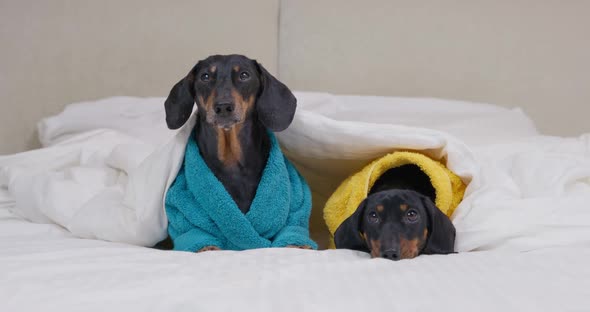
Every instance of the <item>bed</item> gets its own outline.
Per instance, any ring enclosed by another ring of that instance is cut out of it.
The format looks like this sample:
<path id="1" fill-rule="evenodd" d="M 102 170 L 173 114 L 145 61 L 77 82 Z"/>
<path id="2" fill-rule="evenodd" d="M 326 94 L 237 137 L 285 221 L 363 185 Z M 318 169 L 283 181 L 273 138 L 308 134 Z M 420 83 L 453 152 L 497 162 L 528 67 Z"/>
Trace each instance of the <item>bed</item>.
<path id="1" fill-rule="evenodd" d="M 311 226 L 312 235 L 325 249 L 327 237 L 321 216 L 322 203 L 340 181 L 375 156 L 413 141 L 415 148 L 445 160 L 450 167 L 469 183 L 465 199 L 452 217 L 457 230 L 456 254 L 428 256 L 397 262 L 370 258 L 368 254 L 346 250 L 320 250 L 264 249 L 241 252 L 220 251 L 195 254 L 146 248 L 157 241 L 160 216 L 134 205 L 128 197 L 146 193 L 154 185 L 149 182 L 139 187 L 133 176 L 146 177 L 141 168 L 176 136 L 164 126 L 163 98 L 113 97 L 68 105 L 63 112 L 39 122 L 40 139 L 44 148 L 0 158 L 1 213 L 0 222 L 2 293 L 3 310 L 59 309 L 174 310 L 347 310 L 391 308 L 395 310 L 586 310 L 590 293 L 590 270 L 586 267 L 590 254 L 590 212 L 586 204 L 590 199 L 590 135 L 564 139 L 539 135 L 530 119 L 519 109 L 508 109 L 492 105 L 435 99 L 332 95 L 327 93 L 295 92 L 300 104 L 292 126 L 278 136 L 283 148 L 309 181 L 315 198 Z M 369 107 L 381 113 L 359 115 L 359 110 Z M 490 126 L 502 122 L 502 129 Z"/>
<path id="2" fill-rule="evenodd" d="M 553 1 L 427 3 L 379 0 L 365 2 L 273 0 L 245 4 L 238 1 L 186 1 L 170 6 L 159 1 L 105 1 L 94 3 L 7 1 L 0 4 L 0 36 L 6 56 L 0 63 L 0 311 L 235 311 L 348 311 L 371 310 L 413 311 L 590 311 L 590 129 L 587 122 L 590 44 L 586 38 L 588 2 L 564 3 Z M 321 249 L 316 251 L 283 248 L 195 253 L 165 251 L 148 248 L 164 236 L 166 221 L 161 202 L 172 171 L 171 157 L 178 157 L 177 133 L 166 128 L 162 101 L 172 85 L 198 60 L 209 54 L 238 52 L 255 58 L 297 93 L 298 109 L 292 126 L 277 136 L 284 152 L 310 183 L 314 198 L 309 230 Z M 397 149 L 417 150 L 445 163 L 468 185 L 464 200 L 451 217 L 458 233 L 454 254 L 425 256 L 395 262 L 348 250 L 326 250 L 329 236 L 322 215 L 323 205 L 341 181 L 373 159 Z M 219 11 L 227 13 L 227 24 L 212 28 L 215 23 Z M 235 37 L 236 26 L 250 35 Z M 258 17 L 245 24 L 243 16 Z M 193 40 L 196 33 L 208 40 Z"/>

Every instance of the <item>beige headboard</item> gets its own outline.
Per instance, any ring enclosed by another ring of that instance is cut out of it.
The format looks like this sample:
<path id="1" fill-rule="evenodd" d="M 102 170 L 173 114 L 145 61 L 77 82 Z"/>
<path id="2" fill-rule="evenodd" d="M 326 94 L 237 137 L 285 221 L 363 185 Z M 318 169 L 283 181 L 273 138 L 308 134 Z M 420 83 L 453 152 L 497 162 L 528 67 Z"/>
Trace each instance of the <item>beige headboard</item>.
<path id="1" fill-rule="evenodd" d="M 511 107 L 520 106 L 534 119 L 541 131 L 548 134 L 573 135 L 590 131 L 590 1 L 530 0 L 451 0 L 447 1 L 375 0 L 353 1 L 329 0 L 287 0 L 281 2 L 279 64 L 280 77 L 291 87 L 300 90 L 315 90 L 349 94 L 365 94 L 436 97 L 484 102 Z"/>
<path id="2" fill-rule="evenodd" d="M 545 133 L 571 135 L 590 131 L 590 55 L 590 1 L 527 0 L 511 1 L 478 0 L 422 1 L 380 0 L 351 1 L 335 0 L 215 0 L 176 0 L 171 2 L 155 0 L 95 1 L 57 0 L 49 1 L 18 0 L 0 0 L 0 155 L 37 147 L 34 127 L 40 118 L 59 112 L 67 103 L 115 95 L 166 96 L 172 84 L 188 71 L 195 61 L 212 53 L 242 53 L 256 58 L 295 90 L 318 90 L 339 93 L 437 97 L 478 101 L 507 106 L 522 106 Z"/>
<path id="3" fill-rule="evenodd" d="M 27 0 L 0 0 L 0 154 L 22 151 L 36 146 L 35 125 L 40 118 L 59 112 L 66 103 L 115 95 L 166 96 L 174 83 L 187 73 L 197 60 L 216 53 L 240 53 L 255 57 L 272 73 L 277 69 L 278 0 L 257 0 L 254 5 L 248 1 L 214 0 L 178 0 L 172 1 L 150 0 L 112 0 L 90 1 L 62 0 L 43 1 Z"/>

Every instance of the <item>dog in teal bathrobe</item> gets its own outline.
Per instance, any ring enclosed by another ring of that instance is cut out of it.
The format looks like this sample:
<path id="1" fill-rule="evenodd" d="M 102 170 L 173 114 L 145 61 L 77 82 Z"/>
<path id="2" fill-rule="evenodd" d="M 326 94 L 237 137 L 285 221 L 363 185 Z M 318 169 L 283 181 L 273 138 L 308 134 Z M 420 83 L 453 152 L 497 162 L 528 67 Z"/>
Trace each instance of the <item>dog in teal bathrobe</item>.
<path id="1" fill-rule="evenodd" d="M 177 129 L 184 125 L 193 128 L 187 141 L 183 163 L 165 196 L 165 207 L 168 220 L 168 232 L 175 250 L 200 251 L 220 249 L 237 250 L 272 247 L 318 248 L 316 244 L 309 236 L 309 219 L 311 211 L 311 195 L 309 187 L 301 175 L 283 154 L 274 133 L 286 129 L 292 121 L 296 107 L 296 99 L 289 89 L 264 69 L 258 62 L 239 55 L 216 55 L 198 62 L 185 77 L 173 87 L 165 103 L 168 128 Z M 198 110 L 193 122 L 187 123 L 195 102 Z"/>

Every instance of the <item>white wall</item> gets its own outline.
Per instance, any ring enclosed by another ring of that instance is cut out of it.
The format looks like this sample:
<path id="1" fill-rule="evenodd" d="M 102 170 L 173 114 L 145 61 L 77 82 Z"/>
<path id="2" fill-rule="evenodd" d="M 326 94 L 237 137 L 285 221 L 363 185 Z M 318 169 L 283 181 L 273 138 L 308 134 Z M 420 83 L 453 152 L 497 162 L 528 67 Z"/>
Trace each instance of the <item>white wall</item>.
<path id="1" fill-rule="evenodd" d="M 406 96 L 428 96 L 485 102 L 507 106 L 521 106 L 532 116 L 542 131 L 549 134 L 572 135 L 590 131 L 588 120 L 590 113 L 590 1 L 527 0 L 511 1 L 474 0 L 424 1 L 380 0 L 351 1 L 329 0 L 280 0 L 280 34 L 279 29 L 279 0 L 239 1 L 176 0 L 172 2 L 153 0 L 68 1 L 0 0 L 0 155 L 37 147 L 34 127 L 40 118 L 59 112 L 66 103 L 115 95 L 166 96 L 172 84 L 185 74 L 193 63 L 209 54 L 237 52 L 257 58 L 295 90 L 314 90 L 353 94 L 372 94 Z"/>
<path id="2" fill-rule="evenodd" d="M 280 27 L 279 70 L 281 78 L 293 89 L 324 91 L 346 94 L 365 94 L 436 97 L 484 102 L 511 107 L 520 106 L 534 119 L 542 132 L 557 135 L 576 135 L 590 130 L 590 1 L 528 0 L 450 0 L 446 1 L 430 0 L 417 1 L 385 0 L 345 1 L 335 0 L 284 0 L 281 4 Z"/>
<path id="3" fill-rule="evenodd" d="M 271 71 L 276 72 L 278 0 L 256 0 L 256 6 L 247 1 L 233 0 L 212 1 L 208 0 L 161 1 L 155 0 L 112 0 L 90 1 L 60 0 L 46 1 L 24 0 L 0 0 L 0 154 L 22 151 L 36 146 L 35 125 L 40 118 L 59 112 L 66 103 L 115 95 L 166 96 L 174 83 L 187 73 L 197 60 L 215 53 L 243 53 L 258 59 Z"/>

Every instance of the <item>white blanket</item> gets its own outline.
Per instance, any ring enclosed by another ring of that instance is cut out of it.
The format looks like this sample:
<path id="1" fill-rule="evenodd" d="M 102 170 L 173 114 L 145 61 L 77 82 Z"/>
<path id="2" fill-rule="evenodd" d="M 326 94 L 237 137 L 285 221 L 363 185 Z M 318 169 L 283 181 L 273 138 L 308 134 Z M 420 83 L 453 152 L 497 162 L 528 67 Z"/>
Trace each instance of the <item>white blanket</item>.
<path id="1" fill-rule="evenodd" d="M 338 182 L 370 160 L 394 149 L 414 149 L 443 160 L 469 184 L 465 198 L 452 219 L 457 229 L 457 251 L 466 251 L 504 248 L 519 251 L 526 251 L 553 246 L 590 246 L 590 185 L 590 136 L 564 139 L 538 135 L 529 119 L 518 110 L 510 110 L 488 105 L 440 100 L 342 96 L 313 93 L 297 93 L 299 105 L 295 120 L 289 129 L 278 136 L 284 150 L 310 181 L 317 203 L 328 196 Z M 32 221 L 59 224 L 77 236 L 147 246 L 152 245 L 164 237 L 166 224 L 163 202 L 166 187 L 172 180 L 181 161 L 189 125 L 176 132 L 165 129 L 162 98 L 146 99 L 119 97 L 71 105 L 61 114 L 42 121 L 39 126 L 40 137 L 46 148 L 20 154 L 0 157 L 0 186 L 8 191 L 0 201 L 9 202 L 13 211 Z M 316 204 L 314 218 L 322 216 Z"/>

